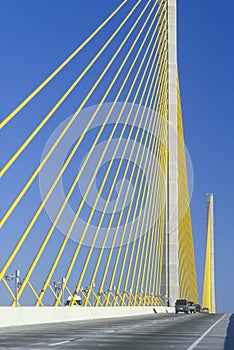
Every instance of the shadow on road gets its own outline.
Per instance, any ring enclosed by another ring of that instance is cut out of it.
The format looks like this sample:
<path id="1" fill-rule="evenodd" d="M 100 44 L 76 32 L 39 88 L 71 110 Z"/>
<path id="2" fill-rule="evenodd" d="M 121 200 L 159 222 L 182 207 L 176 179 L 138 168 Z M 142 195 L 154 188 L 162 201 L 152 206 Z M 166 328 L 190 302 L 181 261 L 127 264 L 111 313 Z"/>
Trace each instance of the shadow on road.
<path id="1" fill-rule="evenodd" d="M 230 318 L 228 327 L 227 331 L 227 335 L 225 341 L 224 350 L 233 350 L 234 348 L 234 313 Z"/>

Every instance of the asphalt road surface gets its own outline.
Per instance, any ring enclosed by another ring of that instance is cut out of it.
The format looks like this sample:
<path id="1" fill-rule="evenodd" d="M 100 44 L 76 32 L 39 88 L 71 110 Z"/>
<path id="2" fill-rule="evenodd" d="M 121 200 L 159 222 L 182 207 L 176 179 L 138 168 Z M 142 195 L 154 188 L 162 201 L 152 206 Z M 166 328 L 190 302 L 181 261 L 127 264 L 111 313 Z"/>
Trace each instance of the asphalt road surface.
<path id="1" fill-rule="evenodd" d="M 81 350 L 108 349 L 118 350 L 131 349 L 137 350 L 170 349 L 186 350 L 199 349 L 217 349 L 234 350 L 234 315 L 220 314 L 215 315 L 197 314 L 193 315 L 173 314 L 154 314 L 149 316 L 134 317 L 104 320 L 71 322 L 32 326 L 27 326 L 0 328 L 0 349 L 77 349 Z"/>

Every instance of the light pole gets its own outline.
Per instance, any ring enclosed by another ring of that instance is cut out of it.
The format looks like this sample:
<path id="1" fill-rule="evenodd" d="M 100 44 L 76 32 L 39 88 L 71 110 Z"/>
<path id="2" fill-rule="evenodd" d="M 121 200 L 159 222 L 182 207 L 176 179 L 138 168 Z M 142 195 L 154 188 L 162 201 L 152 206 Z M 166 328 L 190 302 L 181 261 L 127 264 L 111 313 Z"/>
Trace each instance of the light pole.
<path id="1" fill-rule="evenodd" d="M 16 270 L 15 275 L 7 275 L 5 276 L 8 281 L 10 281 L 14 279 L 15 279 L 15 295 L 16 305 L 14 306 L 18 307 L 19 306 L 18 301 L 18 290 L 21 284 L 20 281 L 20 270 L 18 270 L 20 269 Z"/>
<path id="2" fill-rule="evenodd" d="M 61 282 L 59 281 L 55 281 L 54 284 L 55 292 L 56 292 L 58 288 L 59 291 L 62 290 L 62 306 L 64 306 L 64 290 L 65 282 L 65 278 L 63 277 Z"/>
<path id="3" fill-rule="evenodd" d="M 93 306 L 95 306 L 95 295 L 94 295 L 96 284 L 95 286 L 95 281 L 92 286 L 93 294 Z"/>

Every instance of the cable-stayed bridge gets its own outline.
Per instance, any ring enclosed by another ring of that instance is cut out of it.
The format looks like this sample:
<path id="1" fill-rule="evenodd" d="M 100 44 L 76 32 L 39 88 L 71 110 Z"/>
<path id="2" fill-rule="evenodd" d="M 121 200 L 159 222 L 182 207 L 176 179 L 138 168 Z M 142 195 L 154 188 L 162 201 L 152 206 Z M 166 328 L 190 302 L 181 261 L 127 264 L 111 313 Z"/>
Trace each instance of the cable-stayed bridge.
<path id="1" fill-rule="evenodd" d="M 110 14 L 103 15 L 104 21 L 40 85 L 4 118 L 1 123 L 4 145 L 3 165 L 1 170 L 3 200 L 1 220 L 1 280 L 0 291 L 2 305 L 60 306 L 69 297 L 69 305 L 77 305 L 81 298 L 83 306 L 130 306 L 173 305 L 177 298 L 198 301 L 190 207 L 190 199 L 192 175 L 191 166 L 184 142 L 183 123 L 177 62 L 176 0 L 140 1 L 129 1 L 125 0 Z"/>

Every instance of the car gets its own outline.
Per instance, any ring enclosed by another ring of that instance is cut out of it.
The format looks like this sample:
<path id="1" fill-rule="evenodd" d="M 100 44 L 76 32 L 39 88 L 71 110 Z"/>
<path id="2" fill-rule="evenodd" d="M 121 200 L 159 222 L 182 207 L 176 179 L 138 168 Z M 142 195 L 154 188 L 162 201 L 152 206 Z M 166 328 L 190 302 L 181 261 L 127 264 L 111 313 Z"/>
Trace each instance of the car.
<path id="1" fill-rule="evenodd" d="M 175 305 L 175 312 L 176 314 L 180 312 L 183 312 L 187 314 L 189 313 L 189 305 L 187 300 L 183 299 L 177 299 Z"/>
<path id="2" fill-rule="evenodd" d="M 188 308 L 190 313 L 196 313 L 196 307 L 193 301 L 188 301 Z"/>
<path id="3" fill-rule="evenodd" d="M 75 298 L 74 302 L 74 306 L 77 305 L 82 305 L 82 300 L 80 296 L 78 295 L 76 295 Z M 69 295 L 65 304 L 65 306 L 69 306 L 71 305 L 72 297 L 70 296 Z"/>
<path id="4" fill-rule="evenodd" d="M 201 313 L 201 305 L 199 304 L 195 304 L 196 309 L 196 313 Z"/>
<path id="5" fill-rule="evenodd" d="M 202 309 L 202 313 L 209 313 L 209 308 L 207 307 L 203 307 Z"/>

